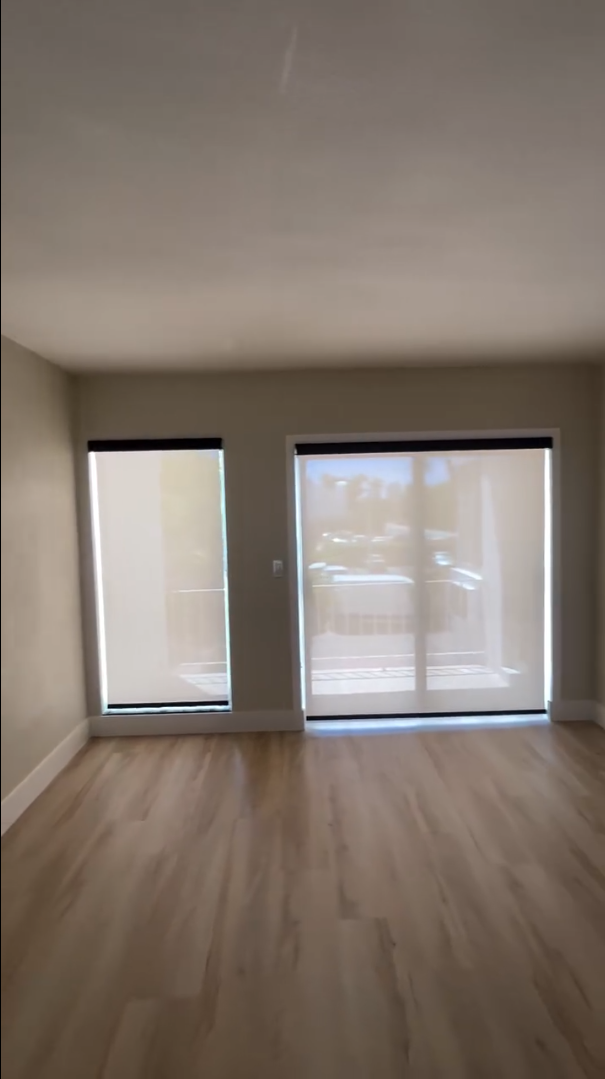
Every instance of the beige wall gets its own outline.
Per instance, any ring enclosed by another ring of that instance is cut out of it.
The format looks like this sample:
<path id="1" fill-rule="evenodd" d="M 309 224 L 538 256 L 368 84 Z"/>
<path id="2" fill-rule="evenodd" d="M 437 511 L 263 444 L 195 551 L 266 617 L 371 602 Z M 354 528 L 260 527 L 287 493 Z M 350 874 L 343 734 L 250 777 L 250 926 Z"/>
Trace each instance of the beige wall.
<path id="1" fill-rule="evenodd" d="M 2 428 L 1 443 L 1 553 L 2 557 L 1 610 L 2 719 L 1 724 L 3 798 L 37 766 L 86 716 L 83 681 L 73 445 L 72 440 L 72 381 L 54 366 L 2 338 L 1 357 Z"/>
<path id="2" fill-rule="evenodd" d="M 601 527 L 599 535 L 599 595 L 600 599 L 599 620 L 599 643 L 597 647 L 596 663 L 597 667 L 596 690 L 596 698 L 600 705 L 605 709 L 605 363 L 601 368 L 601 402 L 600 457 L 599 498 L 601 506 Z"/>
<path id="3" fill-rule="evenodd" d="M 82 493 L 86 495 L 85 441 L 91 438 L 215 435 L 224 437 L 229 556 L 233 700 L 235 710 L 288 709 L 296 706 L 288 577 L 272 579 L 271 559 L 288 557 L 287 435 L 559 429 L 561 452 L 556 464 L 560 485 L 560 540 L 554 557 L 559 561 L 560 669 L 560 694 L 566 700 L 595 699 L 597 604 L 593 579 L 597 555 L 595 487 L 597 480 L 598 368 L 588 365 L 537 365 L 476 368 L 420 368 L 213 375 L 82 375 L 78 380 L 81 442 L 79 460 Z M 98 710 L 88 515 L 86 497 L 82 499 L 82 518 L 90 709 Z"/>

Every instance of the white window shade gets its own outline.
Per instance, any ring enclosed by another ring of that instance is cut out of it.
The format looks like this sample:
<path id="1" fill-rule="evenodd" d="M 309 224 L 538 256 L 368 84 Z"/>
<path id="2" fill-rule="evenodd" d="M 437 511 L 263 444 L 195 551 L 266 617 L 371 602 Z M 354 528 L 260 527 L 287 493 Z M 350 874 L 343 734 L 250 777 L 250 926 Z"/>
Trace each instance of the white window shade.
<path id="1" fill-rule="evenodd" d="M 228 703 L 229 695 L 224 508 L 221 449 L 154 444 L 152 448 L 117 448 L 113 443 L 102 443 L 90 453 L 94 524 L 99 628 L 104 705 L 109 708 L 170 707 Z"/>
<path id="2" fill-rule="evenodd" d="M 405 444 L 364 452 L 362 443 L 350 448 L 299 446 L 297 459 L 301 560 L 300 573 L 304 618 L 305 707 L 308 717 L 348 715 L 366 716 L 541 710 L 545 707 L 545 629 L 547 580 L 545 552 L 548 446 L 521 443 L 512 448 L 500 441 L 491 449 L 472 443 L 407 449 Z"/>

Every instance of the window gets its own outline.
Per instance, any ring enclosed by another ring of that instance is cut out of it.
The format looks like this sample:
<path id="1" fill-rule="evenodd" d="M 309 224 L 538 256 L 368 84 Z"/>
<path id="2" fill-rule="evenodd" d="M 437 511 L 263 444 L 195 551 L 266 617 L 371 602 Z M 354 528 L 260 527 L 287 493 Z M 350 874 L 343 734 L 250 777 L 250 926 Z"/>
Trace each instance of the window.
<path id="1" fill-rule="evenodd" d="M 103 710 L 227 706 L 230 697 L 225 524 L 223 486 L 223 455 L 220 440 L 181 440 L 166 442 L 90 442 L 89 450 Z"/>
<path id="2" fill-rule="evenodd" d="M 304 625 L 305 710 L 312 717 L 531 711 L 543 710 L 549 657 L 548 594 L 549 439 L 487 439 L 414 443 L 303 444 L 296 447 L 300 564 L 299 569 Z"/>

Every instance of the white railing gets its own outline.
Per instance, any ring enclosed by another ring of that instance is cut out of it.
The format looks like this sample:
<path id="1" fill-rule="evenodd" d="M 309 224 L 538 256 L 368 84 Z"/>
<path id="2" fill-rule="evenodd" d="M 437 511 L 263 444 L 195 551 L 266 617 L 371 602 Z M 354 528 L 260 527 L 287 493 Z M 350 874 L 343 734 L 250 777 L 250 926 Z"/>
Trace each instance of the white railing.
<path id="1" fill-rule="evenodd" d="M 174 590 L 166 594 L 169 654 L 173 668 L 188 668 L 191 674 L 226 677 L 225 589 L 220 588 Z"/>
<path id="2" fill-rule="evenodd" d="M 415 616 L 414 595 L 415 581 L 406 577 L 372 578 L 363 576 L 356 580 L 354 574 L 344 580 L 320 581 L 312 585 L 312 610 L 316 617 L 315 633 L 331 632 L 343 635 L 366 635 L 370 636 L 400 634 L 412 630 Z M 468 650 L 474 652 L 483 648 L 483 598 L 481 577 L 473 573 L 472 579 L 460 581 L 447 578 L 426 580 L 427 614 L 427 629 L 429 633 L 448 633 L 455 625 L 458 646 L 462 637 Z"/>

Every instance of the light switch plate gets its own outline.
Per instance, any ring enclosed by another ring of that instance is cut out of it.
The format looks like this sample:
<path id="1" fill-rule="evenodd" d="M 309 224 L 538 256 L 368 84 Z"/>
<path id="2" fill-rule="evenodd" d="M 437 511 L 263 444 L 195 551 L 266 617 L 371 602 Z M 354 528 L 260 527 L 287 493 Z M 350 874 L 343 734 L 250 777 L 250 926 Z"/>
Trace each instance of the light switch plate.
<path id="1" fill-rule="evenodd" d="M 275 578 L 279 578 L 283 577 L 284 569 L 284 565 L 282 560 L 273 560 L 273 575 Z"/>

